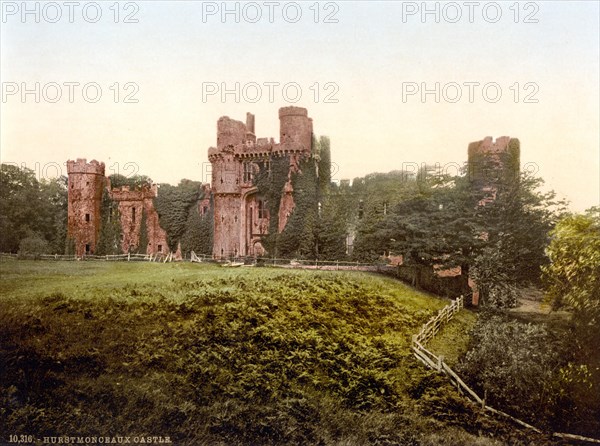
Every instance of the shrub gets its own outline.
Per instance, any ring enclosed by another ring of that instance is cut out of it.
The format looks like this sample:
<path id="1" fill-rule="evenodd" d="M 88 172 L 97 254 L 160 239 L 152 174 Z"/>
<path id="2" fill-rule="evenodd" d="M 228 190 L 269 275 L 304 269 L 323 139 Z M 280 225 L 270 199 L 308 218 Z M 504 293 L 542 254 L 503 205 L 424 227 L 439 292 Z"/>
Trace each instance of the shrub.
<path id="1" fill-rule="evenodd" d="M 32 258 L 38 259 L 41 254 L 45 254 L 49 252 L 49 243 L 44 239 L 37 235 L 33 235 L 25 238 L 20 241 L 19 245 L 19 249 L 18 253 L 19 257 L 29 258 L 34 257 Z"/>

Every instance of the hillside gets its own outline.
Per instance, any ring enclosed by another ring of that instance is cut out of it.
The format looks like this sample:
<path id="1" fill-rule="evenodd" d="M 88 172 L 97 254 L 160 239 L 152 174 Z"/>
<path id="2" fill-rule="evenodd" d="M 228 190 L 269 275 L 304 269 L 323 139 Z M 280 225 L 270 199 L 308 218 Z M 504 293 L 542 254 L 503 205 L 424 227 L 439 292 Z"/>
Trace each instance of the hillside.
<path id="1" fill-rule="evenodd" d="M 413 358 L 409 348 L 410 336 L 447 301 L 420 293 L 390 278 L 354 272 L 285 271 L 268 268 L 226 269 L 211 265 L 183 264 L 1 261 L 0 293 L 0 432 L 30 434 L 42 440 L 44 436 L 168 436 L 176 445 L 319 444 L 495 445 L 504 443 L 476 435 L 479 431 L 512 442 L 523 435 L 478 415 L 439 375 L 427 370 Z M 476 318 L 466 310 L 454 321 L 447 343 L 443 336 L 436 341 L 436 349 L 453 357 L 462 349 L 456 333 L 466 333 Z"/>

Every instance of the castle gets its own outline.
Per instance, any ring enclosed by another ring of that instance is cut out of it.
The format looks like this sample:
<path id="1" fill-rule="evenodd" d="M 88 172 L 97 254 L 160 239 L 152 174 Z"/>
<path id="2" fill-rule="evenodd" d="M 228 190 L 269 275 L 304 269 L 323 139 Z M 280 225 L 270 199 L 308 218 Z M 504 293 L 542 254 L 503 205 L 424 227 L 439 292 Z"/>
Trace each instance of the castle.
<path id="1" fill-rule="evenodd" d="M 217 125 L 217 147 L 208 148 L 208 156 L 212 166 L 212 190 L 214 202 L 214 227 L 213 256 L 217 258 L 230 257 L 261 256 L 265 252 L 260 239 L 269 232 L 270 217 L 265 197 L 261 195 L 253 181 L 261 163 L 263 168 L 269 169 L 272 158 L 285 156 L 289 157 L 288 177 L 280 200 L 278 220 L 278 233 L 284 229 L 288 218 L 294 208 L 293 189 L 290 176 L 298 170 L 299 161 L 303 158 L 311 156 L 312 136 L 313 126 L 306 109 L 292 106 L 279 109 L 280 131 L 280 142 L 276 144 L 272 138 L 255 138 L 255 117 L 248 112 L 245 124 L 225 116 L 219 119 Z"/>
<path id="2" fill-rule="evenodd" d="M 305 108 L 290 106 L 279 109 L 280 132 L 278 144 L 271 138 L 257 138 L 255 132 L 255 116 L 247 112 L 246 123 L 224 116 L 217 121 L 217 146 L 208 148 L 208 157 L 212 167 L 212 185 L 203 185 L 203 199 L 198 204 L 199 214 L 206 215 L 212 202 L 213 219 L 213 258 L 258 257 L 264 255 L 263 237 L 273 230 L 282 233 L 295 206 L 292 176 L 299 171 L 300 162 L 313 156 L 313 124 Z M 112 188 L 109 179 L 105 177 L 105 164 L 94 160 L 88 163 L 83 159 L 67 162 L 68 178 L 68 237 L 75 242 L 75 253 L 79 256 L 96 253 L 102 220 L 112 216 L 101 215 L 103 194 L 107 194 L 118 206 L 121 233 L 120 248 L 121 252 L 130 252 L 141 248 L 149 254 L 161 254 L 169 251 L 167 234 L 160 224 L 153 200 L 159 192 L 156 183 L 133 189 L 128 187 Z M 494 199 L 500 181 L 504 178 L 512 178 L 519 173 L 519 140 L 504 136 L 494 140 L 490 137 L 469 144 L 468 152 L 469 177 L 474 187 L 487 192 L 486 203 Z M 276 160 L 284 161 L 287 175 L 281 191 L 271 196 L 278 196 L 277 215 L 270 215 L 268 199 L 256 184 L 255 177 L 260 170 L 270 173 L 271 163 Z M 147 246 L 140 248 L 142 214 L 145 218 Z"/>
<path id="3" fill-rule="evenodd" d="M 148 242 L 146 252 L 152 254 L 168 252 L 167 233 L 160 227 L 158 215 L 153 204 L 153 198 L 158 194 L 157 184 L 145 186 L 132 191 L 127 185 L 119 188 L 112 188 L 109 179 L 105 177 L 105 164 L 94 160 L 88 163 L 83 159 L 69 160 L 67 164 L 68 180 L 68 238 L 75 242 L 75 255 L 81 256 L 95 253 L 99 239 L 102 217 L 101 213 L 103 194 L 107 193 L 112 200 L 118 204 L 121 233 L 120 248 L 122 252 L 128 252 L 138 248 L 142 221 L 142 217 L 145 213 Z M 111 219 L 111 215 L 103 217 Z"/>

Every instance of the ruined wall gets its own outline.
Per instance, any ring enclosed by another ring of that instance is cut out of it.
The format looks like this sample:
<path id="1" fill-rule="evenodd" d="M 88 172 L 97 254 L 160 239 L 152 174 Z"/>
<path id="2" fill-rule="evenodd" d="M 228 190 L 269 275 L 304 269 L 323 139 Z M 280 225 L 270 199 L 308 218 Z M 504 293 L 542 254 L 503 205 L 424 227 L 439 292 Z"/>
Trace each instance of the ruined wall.
<path id="1" fill-rule="evenodd" d="M 121 248 L 124 253 L 145 249 L 139 246 L 141 226 L 144 212 L 146 219 L 146 228 L 148 244 L 145 248 L 146 253 L 150 254 L 165 253 L 169 251 L 166 232 L 160 227 L 158 214 L 154 207 L 153 198 L 157 195 L 158 191 L 157 184 L 150 187 L 145 187 L 136 190 L 132 190 L 127 186 L 123 186 L 118 189 L 112 189 L 110 193 L 111 199 L 118 202 L 121 224 L 122 233 Z"/>
<path id="2" fill-rule="evenodd" d="M 103 191 L 108 188 L 110 198 L 118 203 L 122 233 L 121 248 L 123 252 L 134 251 L 138 249 L 143 211 L 145 209 L 148 245 L 146 251 L 153 254 L 160 252 L 168 253 L 167 237 L 166 233 L 160 226 L 157 212 L 154 207 L 153 198 L 157 193 L 156 185 L 136 190 L 129 190 L 128 185 L 118 189 L 111 189 L 109 180 L 105 177 L 105 165 L 94 160 L 87 164 L 85 159 L 67 160 L 68 182 L 68 237 L 75 241 L 75 254 L 79 256 L 95 254 L 102 221 L 101 208 Z"/>
<path id="3" fill-rule="evenodd" d="M 100 211 L 103 191 L 105 186 L 105 165 L 93 159 L 89 164 L 85 159 L 79 159 L 75 161 L 69 160 L 67 164 L 68 180 L 68 237 L 75 242 L 75 255 L 80 256 L 87 254 L 91 254 L 95 252 L 99 234 L 101 218 Z"/>
<path id="4" fill-rule="evenodd" d="M 255 138 L 255 117 L 248 112 L 245 123 L 234 120 L 226 116 L 220 118 L 217 123 L 217 146 L 209 148 L 208 156 L 212 166 L 212 180 L 211 187 L 214 199 L 214 227 L 213 256 L 217 258 L 253 255 L 261 255 L 263 251 L 260 240 L 269 226 L 272 216 L 261 211 L 261 217 L 258 216 L 259 202 L 263 199 L 256 194 L 258 191 L 253 181 L 258 169 L 258 163 L 268 163 L 275 157 L 283 155 L 289 156 L 288 179 L 282 191 L 279 207 L 279 233 L 285 227 L 288 217 L 294 209 L 293 190 L 291 183 L 291 173 L 297 170 L 300 159 L 311 155 L 312 135 L 313 124 L 307 113 L 306 109 L 298 107 L 284 107 L 279 110 L 280 128 L 280 142 L 276 144 L 272 138 Z"/>

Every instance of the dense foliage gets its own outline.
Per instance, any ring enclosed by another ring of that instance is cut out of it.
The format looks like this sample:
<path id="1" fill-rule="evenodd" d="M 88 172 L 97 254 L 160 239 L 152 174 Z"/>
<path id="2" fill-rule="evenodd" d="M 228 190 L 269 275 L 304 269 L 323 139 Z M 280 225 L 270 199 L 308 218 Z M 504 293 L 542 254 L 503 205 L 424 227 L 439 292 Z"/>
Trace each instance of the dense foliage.
<path id="1" fill-rule="evenodd" d="M 262 243 L 266 250 L 272 255 L 277 256 L 277 235 L 279 224 L 279 212 L 283 190 L 288 178 L 290 161 L 289 155 L 284 155 L 271 158 L 262 162 L 257 163 L 259 168 L 257 174 L 254 176 L 253 183 L 256 186 L 258 195 L 263 199 L 266 204 L 270 218 L 269 223 L 269 235 L 263 237 Z"/>
<path id="2" fill-rule="evenodd" d="M 375 444 L 432 445 L 497 444 L 476 436 L 481 428 L 501 436 L 512 430 L 477 415 L 442 377 L 418 364 L 410 351 L 410 335 L 446 302 L 417 292 L 392 280 L 358 273 L 289 271 L 270 269 L 229 269 L 191 264 L 30 263 L 5 261 L 0 309 L 0 432 L 26 432 L 36 435 L 93 435 L 111 433 L 127 435 L 169 435 L 177 445 L 218 444 L 236 445 Z M 461 424 L 475 434 L 449 426 Z M 44 281 L 27 280 L 43 274 Z"/>
<path id="3" fill-rule="evenodd" d="M 55 253 L 62 254 L 65 250 L 65 246 L 67 231 L 67 198 L 66 177 L 37 180 L 34 171 L 7 164 L 0 164 L 0 252 L 11 252 L 16 253 L 20 248 L 21 242 L 26 239 L 21 251 L 33 248 L 32 242 L 40 249 L 44 240 L 47 244 L 45 253 Z"/>
<path id="4" fill-rule="evenodd" d="M 333 199 L 331 179 L 331 162 L 330 141 L 328 137 L 323 136 L 318 139 L 312 138 L 312 156 L 297 159 L 297 169 L 290 172 L 290 164 L 291 160 L 289 155 L 274 157 L 269 162 L 258 162 L 258 172 L 253 179 L 260 198 L 266 201 L 270 217 L 269 235 L 263 237 L 262 243 L 270 256 L 289 258 L 310 258 L 343 259 L 345 255 L 346 220 L 340 212 L 339 203 Z M 279 211 L 285 185 L 290 177 L 293 191 L 294 208 L 289 217 L 282 233 L 278 233 L 279 223 Z"/>
<path id="5" fill-rule="evenodd" d="M 101 217 L 99 237 L 96 249 L 96 254 L 101 255 L 113 255 L 121 253 L 121 237 L 122 231 L 120 219 L 120 215 L 118 203 L 110 198 L 109 190 L 103 190 L 100 212 Z"/>
<path id="6" fill-rule="evenodd" d="M 152 180 L 148 177 L 144 175 L 140 175 L 126 176 L 119 174 L 113 174 L 109 176 L 110 184 L 110 188 L 120 188 L 123 186 L 128 186 L 131 190 L 138 189 L 144 186 L 148 186 L 152 184 Z"/>
<path id="7" fill-rule="evenodd" d="M 552 232 L 552 241 L 547 249 L 551 262 L 544 270 L 544 276 L 548 291 L 548 296 L 555 308 L 567 308 L 573 311 L 575 320 L 578 325 L 585 328 L 595 337 L 595 341 L 600 341 L 600 208 L 593 208 L 583 215 L 569 215 L 560 220 L 556 227 Z"/>
<path id="8" fill-rule="evenodd" d="M 570 385 L 567 394 L 572 397 L 569 406 L 579 407 L 585 417 L 600 420 L 600 360 L 599 348 L 600 342 L 600 208 L 592 208 L 584 214 L 569 215 L 560 220 L 551 234 L 552 240 L 548 249 L 550 264 L 545 267 L 543 276 L 547 289 L 547 296 L 555 309 L 568 309 L 572 314 L 573 329 L 572 338 L 572 360 L 564 372 L 564 378 Z M 600 435 L 600 425 L 596 425 L 597 431 Z"/>
<path id="9" fill-rule="evenodd" d="M 593 373 L 587 365 L 581 363 L 578 341 L 572 328 L 559 318 L 547 323 L 521 322 L 508 315 L 499 314 L 482 316 L 471 332 L 471 348 L 461 361 L 458 370 L 481 395 L 486 395 L 486 404 L 508 412 L 528 422 L 551 431 L 575 433 L 595 437 L 600 433 L 600 395 L 595 390 L 598 383 L 594 382 Z"/>
<path id="10" fill-rule="evenodd" d="M 199 182 L 183 179 L 176 187 L 169 184 L 161 184 L 159 190 L 158 196 L 154 198 L 154 206 L 158 213 L 160 226 L 166 231 L 168 246 L 171 251 L 175 251 L 179 243 L 186 232 L 191 208 L 195 206 L 202 197 L 201 183 Z"/>
<path id="11" fill-rule="evenodd" d="M 187 254 L 193 250 L 196 254 L 212 255 L 213 241 L 213 236 L 214 218 L 212 201 L 209 207 L 205 213 L 201 213 L 198 206 L 191 206 L 186 224 L 186 229 L 181 239 L 181 248 L 183 253 Z"/>

